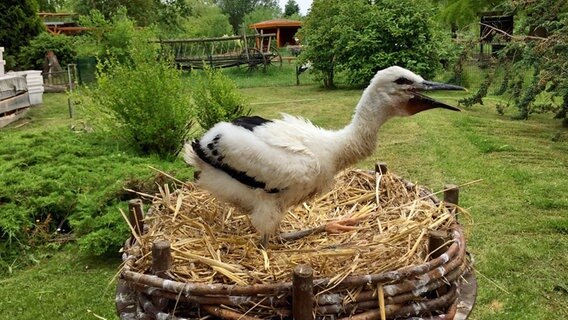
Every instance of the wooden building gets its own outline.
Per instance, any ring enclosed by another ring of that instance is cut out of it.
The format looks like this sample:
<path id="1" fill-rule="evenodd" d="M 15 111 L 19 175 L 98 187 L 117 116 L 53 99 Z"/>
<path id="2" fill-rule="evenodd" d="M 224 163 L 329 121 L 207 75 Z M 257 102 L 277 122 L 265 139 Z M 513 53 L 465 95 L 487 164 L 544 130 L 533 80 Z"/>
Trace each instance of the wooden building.
<path id="1" fill-rule="evenodd" d="M 250 29 L 254 29 L 260 34 L 276 34 L 276 42 L 275 46 L 278 48 L 287 46 L 288 45 L 298 45 L 295 37 L 296 33 L 302 25 L 302 22 L 297 20 L 279 19 L 275 19 L 273 20 L 269 20 L 256 23 L 249 26 Z"/>
<path id="2" fill-rule="evenodd" d="M 79 26 L 77 20 L 79 14 L 73 13 L 60 13 L 40 12 L 38 15 L 42 20 L 48 31 L 53 34 L 57 34 L 74 35 L 79 34 L 85 31 L 94 29 L 95 28 L 83 27 Z"/>
<path id="3" fill-rule="evenodd" d="M 478 14 L 480 18 L 480 58 L 482 59 L 497 56 L 502 49 L 510 42 L 514 29 L 514 16 L 505 14 L 501 11 L 492 11 L 490 12 L 482 12 Z"/>

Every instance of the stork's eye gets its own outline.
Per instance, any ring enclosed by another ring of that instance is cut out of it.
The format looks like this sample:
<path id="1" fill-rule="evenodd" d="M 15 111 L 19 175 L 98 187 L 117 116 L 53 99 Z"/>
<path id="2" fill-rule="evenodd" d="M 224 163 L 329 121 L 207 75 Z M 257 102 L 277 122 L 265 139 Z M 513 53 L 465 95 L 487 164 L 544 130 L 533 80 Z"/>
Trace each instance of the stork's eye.
<path id="1" fill-rule="evenodd" d="M 405 85 L 403 84 L 409 85 L 413 84 L 413 81 L 404 77 L 397 78 L 394 82 L 399 85 Z"/>

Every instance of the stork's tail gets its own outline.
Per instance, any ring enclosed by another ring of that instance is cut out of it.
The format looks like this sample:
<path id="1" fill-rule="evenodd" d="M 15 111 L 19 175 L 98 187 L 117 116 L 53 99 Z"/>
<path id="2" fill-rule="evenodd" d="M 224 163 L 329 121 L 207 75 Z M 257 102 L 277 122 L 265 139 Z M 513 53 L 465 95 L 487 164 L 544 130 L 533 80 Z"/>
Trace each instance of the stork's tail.
<path id="1" fill-rule="evenodd" d="M 194 140 L 194 141 L 186 143 L 185 144 L 183 150 L 183 157 L 185 162 L 190 165 L 195 167 L 198 164 L 199 158 L 195 152 L 193 146 L 194 143 L 200 143 L 196 140 Z"/>

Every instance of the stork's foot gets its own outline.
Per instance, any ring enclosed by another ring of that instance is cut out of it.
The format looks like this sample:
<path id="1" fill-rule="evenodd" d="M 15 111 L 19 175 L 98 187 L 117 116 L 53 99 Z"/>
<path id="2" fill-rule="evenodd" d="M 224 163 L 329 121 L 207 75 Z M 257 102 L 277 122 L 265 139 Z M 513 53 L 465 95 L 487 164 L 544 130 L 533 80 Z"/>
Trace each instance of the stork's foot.
<path id="1" fill-rule="evenodd" d="M 343 219 L 332 221 L 330 222 L 325 225 L 325 230 L 326 232 L 331 234 L 351 231 L 356 230 L 359 228 L 353 225 L 355 225 L 361 220 L 357 218 L 345 218 Z"/>
<path id="2" fill-rule="evenodd" d="M 361 221 L 362 218 L 348 218 L 350 217 L 341 219 L 329 222 L 327 224 L 317 227 L 309 229 L 280 234 L 279 239 L 282 243 L 283 242 L 298 240 L 307 236 L 317 233 L 325 232 L 329 234 L 345 232 L 356 230 L 359 228 L 354 225 Z"/>

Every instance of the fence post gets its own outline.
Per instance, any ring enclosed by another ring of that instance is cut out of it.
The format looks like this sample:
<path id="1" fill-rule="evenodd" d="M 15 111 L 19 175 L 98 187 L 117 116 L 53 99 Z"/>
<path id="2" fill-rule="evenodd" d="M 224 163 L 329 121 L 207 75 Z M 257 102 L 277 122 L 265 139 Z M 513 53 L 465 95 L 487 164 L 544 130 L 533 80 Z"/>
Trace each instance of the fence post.
<path id="1" fill-rule="evenodd" d="M 133 199 L 129 201 L 129 214 L 128 216 L 130 225 L 133 227 L 135 233 L 139 236 L 143 234 L 144 224 L 143 218 L 142 199 Z"/>
<path id="2" fill-rule="evenodd" d="M 74 66 L 74 64 L 68 64 L 67 67 L 67 72 L 69 84 L 69 90 L 70 94 L 68 97 L 68 104 L 69 114 L 70 118 L 73 118 L 73 105 L 72 101 L 73 89 L 73 82 L 71 74 L 71 66 Z"/>
<path id="3" fill-rule="evenodd" d="M 447 203 L 457 206 L 459 203 L 459 187 L 453 184 L 449 184 L 444 186 L 444 201 Z"/>
<path id="4" fill-rule="evenodd" d="M 292 307 L 293 319 L 298 320 L 309 320 L 313 319 L 313 303 L 314 299 L 313 290 L 313 269 L 308 264 L 300 264 L 295 267 L 293 271 L 293 290 Z"/>
<path id="5" fill-rule="evenodd" d="M 153 274 L 161 278 L 167 278 L 166 274 L 170 267 L 171 263 L 171 247 L 169 242 L 164 240 L 158 240 L 153 243 L 152 250 L 152 268 Z"/>
<path id="6" fill-rule="evenodd" d="M 388 171 L 387 164 L 384 162 L 377 162 L 375 165 L 375 172 L 381 175 L 385 175 Z"/>

